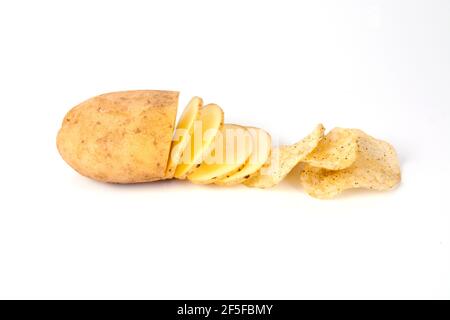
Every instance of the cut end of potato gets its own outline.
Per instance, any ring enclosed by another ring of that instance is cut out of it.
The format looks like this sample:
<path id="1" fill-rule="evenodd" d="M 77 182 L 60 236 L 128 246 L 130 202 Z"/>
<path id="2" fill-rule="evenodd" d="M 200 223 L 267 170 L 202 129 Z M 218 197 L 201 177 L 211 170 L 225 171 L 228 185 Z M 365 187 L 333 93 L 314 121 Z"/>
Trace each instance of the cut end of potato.
<path id="1" fill-rule="evenodd" d="M 187 177 L 191 182 L 205 184 L 212 183 L 238 171 L 242 169 L 250 156 L 252 152 L 252 139 L 251 135 L 245 127 L 229 124 L 225 124 L 215 138 L 209 154 L 203 158 L 203 162 L 194 169 Z"/>
<path id="2" fill-rule="evenodd" d="M 190 132 L 193 127 L 195 121 L 198 120 L 200 108 L 201 108 L 203 104 L 203 100 L 199 97 L 193 97 L 190 101 L 184 110 L 181 116 L 174 134 L 168 163 L 166 173 L 166 178 L 169 179 L 173 177 L 175 173 L 175 170 L 185 150 L 189 143 L 190 139 Z"/>
<path id="3" fill-rule="evenodd" d="M 323 125 L 319 124 L 310 135 L 293 145 L 281 146 L 273 149 L 269 160 L 260 170 L 255 176 L 245 181 L 244 184 L 249 187 L 266 188 L 272 187 L 281 182 L 298 163 L 305 159 L 307 155 L 311 153 L 317 146 L 324 136 L 325 129 Z"/>
<path id="4" fill-rule="evenodd" d="M 258 171 L 267 161 L 270 155 L 271 149 L 271 138 L 269 134 L 265 131 L 261 129 L 252 127 L 246 127 L 251 136 L 252 142 L 252 152 L 249 158 L 245 164 L 241 169 L 236 172 L 232 174 L 228 174 L 223 178 L 214 183 L 220 185 L 226 185 L 226 186 L 238 184 L 253 177 Z"/>
<path id="5" fill-rule="evenodd" d="M 189 133 L 190 137 L 189 142 L 183 152 L 178 165 L 175 170 L 174 177 L 180 179 L 185 179 L 188 174 L 198 165 L 202 162 L 204 155 L 208 154 L 215 137 L 223 124 L 224 114 L 222 109 L 217 104 L 209 104 L 200 109 L 198 120 L 195 121 Z"/>
<path id="6" fill-rule="evenodd" d="M 300 176 L 301 182 L 306 191 L 313 197 L 324 199 L 332 198 L 349 189 L 362 188 L 381 191 L 388 190 L 400 183 L 401 179 L 401 173 L 399 163 L 395 149 L 388 143 L 374 138 L 357 129 L 339 129 L 348 131 L 348 133 L 356 137 L 357 150 L 355 160 L 350 167 L 340 170 L 332 170 L 316 167 L 310 164 L 306 165 Z"/>

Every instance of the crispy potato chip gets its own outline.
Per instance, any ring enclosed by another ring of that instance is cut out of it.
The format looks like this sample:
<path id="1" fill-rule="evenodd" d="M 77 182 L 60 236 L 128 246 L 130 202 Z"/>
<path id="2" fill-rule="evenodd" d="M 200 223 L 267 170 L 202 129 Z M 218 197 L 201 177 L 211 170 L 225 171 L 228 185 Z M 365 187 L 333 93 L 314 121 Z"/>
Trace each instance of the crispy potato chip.
<path id="1" fill-rule="evenodd" d="M 336 128 L 331 131 L 321 140 L 316 149 L 305 158 L 302 162 L 305 162 L 315 167 L 333 170 L 341 170 L 349 167 L 356 161 L 358 148 L 357 141 L 358 136 L 351 130 Z"/>
<path id="2" fill-rule="evenodd" d="M 381 191 L 390 189 L 397 185 L 401 179 L 400 167 L 395 149 L 388 143 L 374 138 L 357 129 L 347 129 L 357 136 L 357 153 L 356 160 L 351 167 L 340 170 L 329 170 L 321 168 L 317 168 L 309 164 L 306 165 L 300 176 L 302 184 L 305 189 L 311 196 L 324 199 L 334 197 L 348 189 L 363 188 Z"/>
<path id="3" fill-rule="evenodd" d="M 290 171 L 310 153 L 316 148 L 319 142 L 323 139 L 325 128 L 321 123 L 315 129 L 312 133 L 302 140 L 293 145 L 281 146 L 273 149 L 269 160 L 260 170 L 256 175 L 243 182 L 246 186 L 251 187 L 266 188 L 274 186 L 283 180 Z"/>

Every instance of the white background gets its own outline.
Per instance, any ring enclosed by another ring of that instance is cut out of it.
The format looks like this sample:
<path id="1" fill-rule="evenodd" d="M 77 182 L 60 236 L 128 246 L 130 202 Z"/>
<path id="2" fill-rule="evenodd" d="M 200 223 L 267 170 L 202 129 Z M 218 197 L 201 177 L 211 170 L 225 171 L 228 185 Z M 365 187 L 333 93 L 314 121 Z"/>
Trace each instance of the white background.
<path id="1" fill-rule="evenodd" d="M 0 137 L 1 141 L 0 260 L 0 298 L 310 298 L 450 298 L 450 212 L 449 208 L 450 160 L 450 1 L 44 1 L 0 1 Z M 201 95 L 206 102 L 217 102 L 225 111 L 226 122 L 265 127 L 277 143 L 296 142 L 322 121 L 329 130 L 335 126 L 356 127 L 394 144 L 400 156 L 404 180 L 397 190 L 388 193 L 350 192 L 330 202 L 312 199 L 301 190 L 295 175 L 271 190 L 201 186 L 176 181 L 130 186 L 105 185 L 79 176 L 63 162 L 56 150 L 55 138 L 64 114 L 73 106 L 90 97 L 105 92 L 131 89 L 164 89 L 181 91 L 180 111 L 193 95 Z"/>

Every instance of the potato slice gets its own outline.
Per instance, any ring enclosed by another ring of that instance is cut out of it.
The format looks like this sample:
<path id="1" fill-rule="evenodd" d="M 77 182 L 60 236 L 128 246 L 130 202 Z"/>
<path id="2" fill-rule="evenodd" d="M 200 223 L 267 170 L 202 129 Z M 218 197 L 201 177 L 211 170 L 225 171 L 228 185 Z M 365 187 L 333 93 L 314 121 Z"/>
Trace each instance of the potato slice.
<path id="1" fill-rule="evenodd" d="M 194 124 L 191 129 L 189 142 L 183 153 L 179 163 L 176 167 L 174 177 L 180 179 L 185 179 L 195 166 L 202 162 L 204 155 L 208 154 L 215 137 L 223 124 L 224 114 L 222 109 L 217 104 L 208 104 L 200 110 L 199 114 L 198 121 L 194 121 Z"/>
<path id="2" fill-rule="evenodd" d="M 399 162 L 394 148 L 386 142 L 374 138 L 357 129 L 346 129 L 357 137 L 357 155 L 356 160 L 351 167 L 341 170 L 329 170 L 306 165 L 300 176 L 301 182 L 307 193 L 314 197 L 323 199 L 335 197 L 346 189 L 363 188 L 381 191 L 391 189 L 401 181 L 401 175 Z"/>
<path id="3" fill-rule="evenodd" d="M 181 158 L 184 151 L 189 143 L 190 139 L 189 133 L 193 127 L 194 123 L 198 118 L 200 109 L 203 104 L 203 100 L 199 97 L 193 97 L 188 104 L 184 110 L 181 116 L 176 129 L 172 143 L 170 156 L 166 172 L 166 178 L 171 179 L 175 173 L 175 170 Z"/>
<path id="4" fill-rule="evenodd" d="M 306 162 L 312 166 L 332 170 L 338 170 L 350 167 L 356 160 L 358 147 L 357 144 L 357 135 L 351 130 L 336 128 L 331 131 L 321 140 L 316 149 L 305 158 L 302 162 Z"/>
<path id="5" fill-rule="evenodd" d="M 283 180 L 290 171 L 301 161 L 316 148 L 319 143 L 323 138 L 325 129 L 322 124 L 321 124 L 316 127 L 312 133 L 302 140 L 293 145 L 281 146 L 273 149 L 269 160 L 260 170 L 257 175 L 243 182 L 245 185 L 251 187 L 266 188 L 274 186 Z"/>
<path id="6" fill-rule="evenodd" d="M 233 174 L 229 174 L 225 177 L 217 181 L 216 184 L 221 185 L 233 185 L 238 184 L 251 177 L 258 172 L 258 171 L 267 161 L 270 155 L 271 149 L 271 136 L 265 131 L 261 129 L 252 127 L 247 127 L 252 139 L 252 153 L 242 169 L 238 171 Z"/>
<path id="7" fill-rule="evenodd" d="M 216 137 L 214 143 L 214 147 L 209 155 L 205 157 L 204 162 L 195 169 L 192 173 L 188 175 L 188 179 L 193 182 L 205 184 L 214 182 L 229 174 L 231 174 L 237 171 L 243 167 L 252 153 L 252 137 L 248 130 L 244 127 L 230 124 L 225 124 Z"/>

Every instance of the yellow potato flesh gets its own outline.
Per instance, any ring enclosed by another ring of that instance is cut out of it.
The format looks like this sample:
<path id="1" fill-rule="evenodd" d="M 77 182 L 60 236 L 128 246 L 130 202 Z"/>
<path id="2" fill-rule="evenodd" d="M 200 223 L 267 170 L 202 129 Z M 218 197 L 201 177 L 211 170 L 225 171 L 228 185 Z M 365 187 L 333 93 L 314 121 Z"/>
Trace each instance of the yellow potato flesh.
<path id="1" fill-rule="evenodd" d="M 198 118 L 200 109 L 204 103 L 200 97 L 193 97 L 184 110 L 181 116 L 176 129 L 175 132 L 168 164 L 166 174 L 166 178 L 171 179 L 175 173 L 175 170 L 181 158 L 184 151 L 189 143 L 190 137 L 189 133 L 193 127 L 195 121 Z"/>
<path id="2" fill-rule="evenodd" d="M 252 152 L 252 139 L 251 135 L 245 127 L 227 124 L 222 127 L 222 129 L 216 137 L 214 143 L 214 147 L 209 155 L 205 158 L 203 163 L 196 168 L 192 173 L 187 176 L 189 180 L 196 183 L 212 183 L 223 177 L 240 169 L 246 163 Z"/>
<path id="3" fill-rule="evenodd" d="M 240 170 L 217 181 L 216 184 L 223 185 L 229 185 L 238 184 L 247 179 L 253 176 L 267 161 L 270 155 L 271 149 L 271 138 L 269 134 L 265 131 L 258 128 L 249 127 L 247 128 L 251 135 L 252 141 L 252 153 L 249 158 L 244 167 Z"/>
<path id="4" fill-rule="evenodd" d="M 200 109 L 198 120 L 194 122 L 189 134 L 190 138 L 188 144 L 185 149 L 179 163 L 176 167 L 174 177 L 180 179 L 184 179 L 192 170 L 197 165 L 201 163 L 204 155 L 208 153 L 217 133 L 223 124 L 223 120 L 224 116 L 223 111 L 218 105 L 210 104 Z"/>

